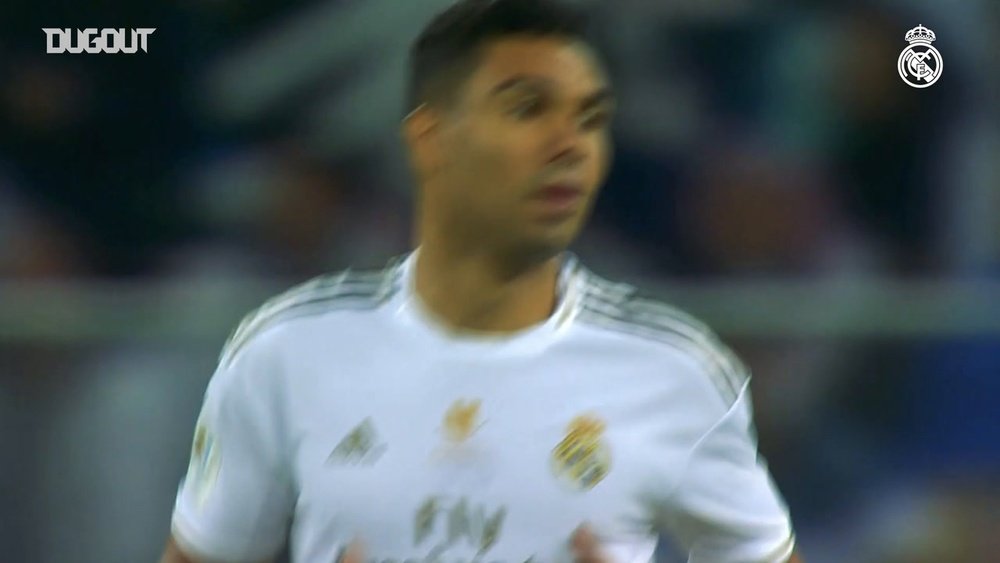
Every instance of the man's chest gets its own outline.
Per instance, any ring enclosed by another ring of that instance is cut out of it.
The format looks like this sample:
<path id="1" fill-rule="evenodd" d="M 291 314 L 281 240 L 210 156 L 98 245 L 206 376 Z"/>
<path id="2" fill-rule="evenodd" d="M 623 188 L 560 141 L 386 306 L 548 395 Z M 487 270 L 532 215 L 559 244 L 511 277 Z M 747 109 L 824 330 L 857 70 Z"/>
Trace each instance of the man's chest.
<path id="1" fill-rule="evenodd" d="M 526 366 L 496 364 L 488 368 L 432 363 L 411 367 L 410 377 L 360 377 L 349 384 L 327 385 L 306 400 L 293 424 L 294 470 L 299 490 L 294 539 L 306 550 L 360 536 L 366 539 L 372 560 L 529 561 L 555 561 L 565 556 L 565 540 L 584 521 L 617 540 L 633 546 L 649 540 L 654 503 L 666 494 L 687 450 L 683 440 L 672 435 L 662 406 L 670 389 L 637 372 L 616 381 L 601 378 L 600 366 L 562 373 Z"/>

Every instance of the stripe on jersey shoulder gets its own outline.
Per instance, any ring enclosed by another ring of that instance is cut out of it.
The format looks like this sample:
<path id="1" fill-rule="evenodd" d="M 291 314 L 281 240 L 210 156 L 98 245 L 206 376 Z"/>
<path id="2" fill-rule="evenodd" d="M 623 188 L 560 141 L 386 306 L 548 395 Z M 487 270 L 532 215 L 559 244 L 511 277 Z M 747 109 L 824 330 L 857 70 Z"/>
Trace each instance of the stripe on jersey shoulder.
<path id="1" fill-rule="evenodd" d="M 245 316 L 227 340 L 220 355 L 220 363 L 224 365 L 229 363 L 243 347 L 248 342 L 255 336 L 274 325 L 293 319 L 318 315 L 335 310 L 360 310 L 376 308 L 398 291 L 398 259 L 394 259 L 384 269 L 359 271 L 347 270 L 318 277 L 290 289 L 266 301 L 259 307 Z"/>
<path id="2" fill-rule="evenodd" d="M 714 385 L 728 406 L 734 403 L 749 376 L 747 368 L 707 325 L 688 314 L 659 300 L 644 296 L 636 287 L 629 284 L 612 282 L 588 272 L 585 278 L 583 296 L 581 300 L 579 319 L 612 330 L 668 344 L 692 355 L 700 364 L 704 365 Z"/>

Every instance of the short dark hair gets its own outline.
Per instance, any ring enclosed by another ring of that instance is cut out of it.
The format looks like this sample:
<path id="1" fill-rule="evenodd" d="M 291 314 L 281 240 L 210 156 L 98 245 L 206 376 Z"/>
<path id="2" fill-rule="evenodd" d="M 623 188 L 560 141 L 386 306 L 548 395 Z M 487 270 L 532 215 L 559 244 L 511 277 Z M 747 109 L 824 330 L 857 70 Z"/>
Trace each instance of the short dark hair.
<path id="1" fill-rule="evenodd" d="M 409 113 L 425 102 L 447 106 L 455 102 L 462 85 L 478 64 L 482 48 L 488 41 L 514 35 L 553 36 L 586 41 L 587 20 L 583 11 L 563 4 L 556 0 L 459 0 L 452 6 L 435 17 L 420 34 L 410 49 L 409 72 L 404 113 Z"/>

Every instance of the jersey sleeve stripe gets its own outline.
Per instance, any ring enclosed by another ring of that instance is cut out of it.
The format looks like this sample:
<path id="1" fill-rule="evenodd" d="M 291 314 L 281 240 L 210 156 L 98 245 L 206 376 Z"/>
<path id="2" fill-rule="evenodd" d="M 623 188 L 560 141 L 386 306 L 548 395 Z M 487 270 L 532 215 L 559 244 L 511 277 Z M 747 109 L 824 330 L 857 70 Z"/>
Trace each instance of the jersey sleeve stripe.
<path id="1" fill-rule="evenodd" d="M 625 284 L 612 283 L 588 273 L 582 302 L 580 318 L 608 328 L 640 337 L 663 342 L 688 352 L 706 367 L 716 388 L 727 404 L 733 404 L 749 374 L 748 368 L 717 337 L 706 325 L 686 313 L 659 301 L 638 296 L 636 287 Z"/>
<path id="2" fill-rule="evenodd" d="M 244 317 L 232 333 L 223 347 L 219 360 L 221 364 L 228 364 L 244 345 L 256 335 L 276 324 L 295 318 L 314 315 L 337 309 L 361 309 L 378 307 L 398 290 L 398 260 L 394 259 L 387 267 L 376 271 L 357 271 L 347 270 L 317 278 L 295 287 L 267 301 L 261 306 Z"/>

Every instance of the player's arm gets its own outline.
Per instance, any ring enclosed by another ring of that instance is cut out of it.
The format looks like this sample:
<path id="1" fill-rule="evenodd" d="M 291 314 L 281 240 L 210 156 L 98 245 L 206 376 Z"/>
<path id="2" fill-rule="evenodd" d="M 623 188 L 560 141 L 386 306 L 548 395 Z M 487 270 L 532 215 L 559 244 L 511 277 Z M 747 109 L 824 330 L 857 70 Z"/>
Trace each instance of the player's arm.
<path id="1" fill-rule="evenodd" d="M 611 558 L 603 549 L 596 536 L 586 524 L 575 530 L 570 540 L 570 546 L 575 563 L 618 563 Z M 804 563 L 803 559 L 795 551 L 785 563 Z"/>
<path id="2" fill-rule="evenodd" d="M 729 561 L 759 561 L 763 563 L 802 563 L 795 549 L 795 537 L 786 505 L 757 451 L 748 378 L 734 402 L 721 418 L 705 433 L 691 452 L 684 469 L 671 497 L 662 508 L 667 533 L 673 535 L 689 551 L 690 563 Z"/>
<path id="3" fill-rule="evenodd" d="M 168 540 L 165 550 L 159 562 L 160 563 L 206 563 L 191 558 L 181 551 L 173 537 L 171 536 Z"/>
<path id="4" fill-rule="evenodd" d="M 274 558 L 284 544 L 294 504 L 292 481 L 289 474 L 282 429 L 283 395 L 278 374 L 280 366 L 264 334 L 232 357 L 225 356 L 209 384 L 196 428 L 190 464 L 178 492 L 171 523 L 171 536 L 161 560 L 165 563 L 254 563 Z"/>
<path id="5" fill-rule="evenodd" d="M 172 536 L 168 540 L 167 545 L 159 563 L 212 563 L 211 561 L 193 558 L 182 551 Z M 273 559 L 267 559 L 259 563 L 272 563 Z"/>

